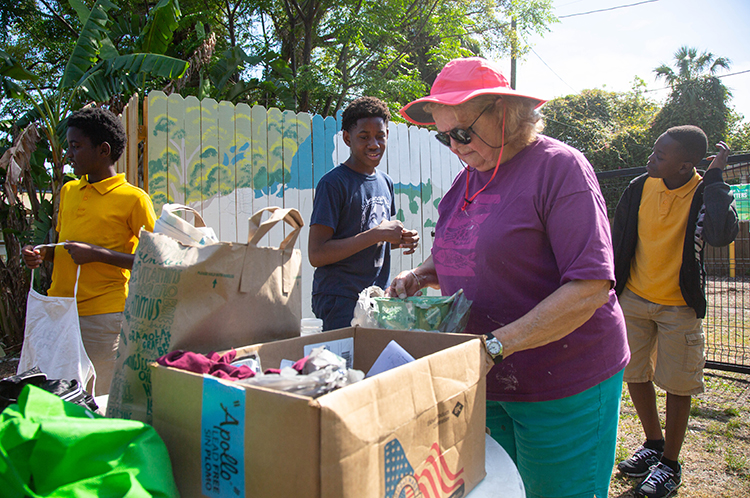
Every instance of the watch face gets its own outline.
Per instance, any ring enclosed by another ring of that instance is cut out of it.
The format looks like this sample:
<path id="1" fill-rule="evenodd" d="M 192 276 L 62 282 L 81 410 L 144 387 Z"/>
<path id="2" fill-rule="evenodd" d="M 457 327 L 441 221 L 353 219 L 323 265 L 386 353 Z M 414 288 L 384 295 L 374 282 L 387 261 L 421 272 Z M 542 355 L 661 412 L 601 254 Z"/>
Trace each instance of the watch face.
<path id="1" fill-rule="evenodd" d="M 491 355 L 497 355 L 501 353 L 501 348 L 499 343 L 495 340 L 496 341 L 489 341 L 487 342 L 487 346 L 488 350 Z"/>

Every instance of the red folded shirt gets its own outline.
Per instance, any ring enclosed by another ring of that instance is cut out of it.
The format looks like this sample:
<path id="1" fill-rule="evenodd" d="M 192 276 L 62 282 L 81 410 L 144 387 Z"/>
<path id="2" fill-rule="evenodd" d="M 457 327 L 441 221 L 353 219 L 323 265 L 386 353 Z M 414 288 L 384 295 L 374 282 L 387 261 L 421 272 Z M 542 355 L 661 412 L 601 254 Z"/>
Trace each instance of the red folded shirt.
<path id="1" fill-rule="evenodd" d="M 237 380 L 255 377 L 255 372 L 249 367 L 245 365 L 236 366 L 230 365 L 236 356 L 236 350 L 231 350 L 223 355 L 213 352 L 206 354 L 207 355 L 181 350 L 175 350 L 157 359 L 158 364 L 200 374 L 208 374 L 222 379 Z M 296 361 L 292 367 L 300 373 L 302 373 L 307 357 Z M 281 369 L 266 369 L 265 374 L 279 374 Z"/>
<path id="2" fill-rule="evenodd" d="M 255 372 L 249 367 L 245 365 L 238 366 L 234 366 L 230 364 L 236 357 L 236 351 L 232 350 L 222 355 L 215 352 L 208 353 L 207 355 L 181 350 L 175 350 L 161 357 L 156 360 L 158 364 L 176 368 L 201 374 L 208 374 L 222 379 L 237 380 L 255 377 Z"/>

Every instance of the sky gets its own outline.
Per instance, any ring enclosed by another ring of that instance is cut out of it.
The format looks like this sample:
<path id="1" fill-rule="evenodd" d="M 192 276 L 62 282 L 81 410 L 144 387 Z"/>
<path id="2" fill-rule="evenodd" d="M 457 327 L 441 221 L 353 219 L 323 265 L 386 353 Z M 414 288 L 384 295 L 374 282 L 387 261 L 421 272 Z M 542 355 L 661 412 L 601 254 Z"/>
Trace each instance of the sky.
<path id="1" fill-rule="evenodd" d="M 533 96 L 549 99 L 595 88 L 619 92 L 631 90 L 636 75 L 644 80 L 649 90 L 647 95 L 662 102 L 669 94 L 664 81 L 655 79 L 653 70 L 664 63 L 673 68 L 674 54 L 684 44 L 731 60 L 730 71 L 720 71 L 721 81 L 734 94 L 730 104 L 750 123 L 750 0 L 553 0 L 555 16 L 562 17 L 543 37 L 535 34 L 528 37 L 533 49 L 517 66 L 516 89 Z M 626 5 L 632 6 L 607 11 L 568 17 L 563 16 L 613 8 Z M 510 60 L 497 60 L 508 77 L 510 73 Z"/>

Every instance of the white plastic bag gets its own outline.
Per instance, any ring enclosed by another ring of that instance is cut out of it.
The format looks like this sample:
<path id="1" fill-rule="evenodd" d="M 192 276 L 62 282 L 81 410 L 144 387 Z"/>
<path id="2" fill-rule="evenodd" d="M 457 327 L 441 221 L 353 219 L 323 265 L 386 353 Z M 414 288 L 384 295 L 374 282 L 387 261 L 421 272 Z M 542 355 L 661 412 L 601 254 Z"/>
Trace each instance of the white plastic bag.
<path id="1" fill-rule="evenodd" d="M 369 328 L 379 328 L 377 315 L 378 309 L 378 305 L 374 298 L 385 296 L 384 290 L 377 286 L 370 286 L 361 291 L 353 312 L 353 318 L 351 322 L 351 326 L 358 326 Z"/>
<path id="2" fill-rule="evenodd" d="M 23 344 L 17 372 L 22 373 L 36 366 L 50 379 L 77 380 L 80 386 L 85 388 L 90 379 L 95 376 L 94 367 L 86 352 L 81 335 L 76 298 L 80 265 L 77 271 L 73 297 L 55 297 L 42 295 L 34 290 L 32 285 L 28 295 L 25 331 Z M 32 271 L 31 280 L 33 284 L 34 271 Z"/>
<path id="3" fill-rule="evenodd" d="M 200 214 L 194 209 L 188 206 L 179 204 L 165 204 L 162 208 L 162 212 L 160 218 L 155 221 L 153 232 L 167 235 L 177 240 L 185 245 L 200 246 L 213 244 L 219 242 L 212 227 L 206 227 L 205 223 Z M 189 211 L 193 213 L 195 218 L 195 226 L 191 224 L 176 214 L 177 211 Z"/>

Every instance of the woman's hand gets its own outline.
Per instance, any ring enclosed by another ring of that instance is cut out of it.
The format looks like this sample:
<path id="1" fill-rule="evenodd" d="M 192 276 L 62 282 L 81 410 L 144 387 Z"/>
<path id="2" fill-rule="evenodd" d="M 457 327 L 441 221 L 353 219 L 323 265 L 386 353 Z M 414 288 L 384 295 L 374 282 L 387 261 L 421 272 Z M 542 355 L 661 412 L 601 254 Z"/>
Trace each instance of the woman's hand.
<path id="1" fill-rule="evenodd" d="M 386 297 L 397 297 L 403 299 L 410 296 L 417 295 L 421 295 L 420 289 L 423 287 L 419 278 L 413 270 L 404 270 L 397 277 L 392 280 L 390 285 L 385 292 Z"/>
<path id="2" fill-rule="evenodd" d="M 431 287 L 436 289 L 440 288 L 438 283 L 437 274 L 432 260 L 432 255 L 415 269 L 402 271 L 391 282 L 390 286 L 386 289 L 385 293 L 387 297 L 397 297 L 403 299 L 409 296 L 417 295 L 421 295 L 420 289 L 427 287 Z"/>

